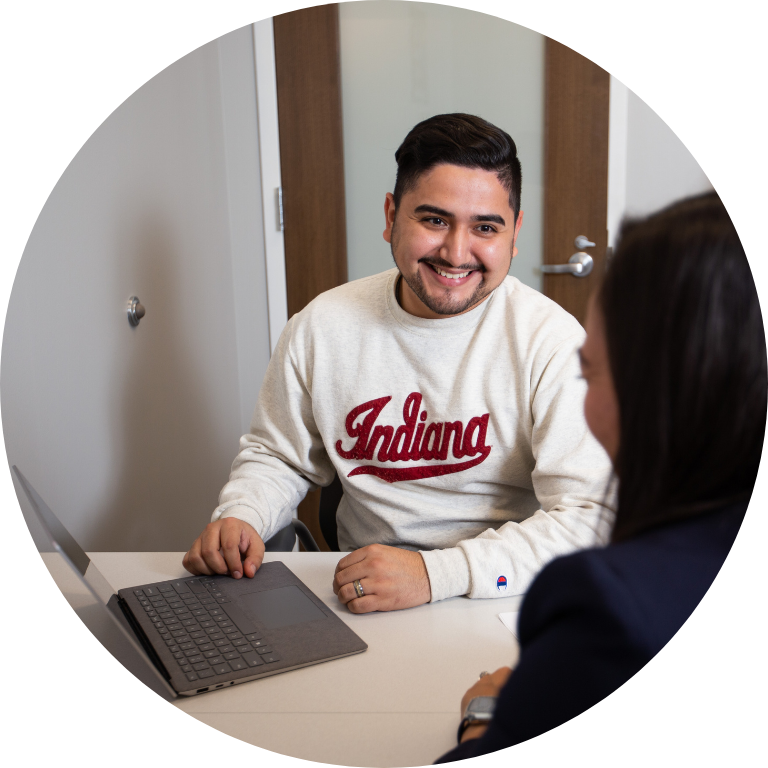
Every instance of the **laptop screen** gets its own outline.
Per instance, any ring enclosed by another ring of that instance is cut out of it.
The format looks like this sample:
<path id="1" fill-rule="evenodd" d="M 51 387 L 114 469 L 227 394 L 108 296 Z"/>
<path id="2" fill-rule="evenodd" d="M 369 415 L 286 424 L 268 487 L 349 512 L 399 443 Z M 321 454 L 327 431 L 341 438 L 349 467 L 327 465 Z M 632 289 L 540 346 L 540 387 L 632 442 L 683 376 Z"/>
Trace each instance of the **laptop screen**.
<path id="1" fill-rule="evenodd" d="M 42 499 L 17 467 L 13 465 L 11 473 L 23 492 L 19 496 L 20 506 L 37 548 L 49 572 L 69 604 L 90 631 L 119 662 L 155 692 L 169 700 L 176 695 L 158 673 L 139 644 L 118 622 L 107 603 L 118 600 L 113 589 L 79 545 Z"/>
<path id="2" fill-rule="evenodd" d="M 69 533 L 16 466 L 11 468 L 15 478 L 21 486 L 34 510 L 44 523 L 44 527 L 37 526 L 47 537 L 52 545 L 57 546 L 65 554 L 84 577 L 90 563 L 90 559 Z M 29 515 L 25 509 L 25 505 L 21 504 L 22 511 L 28 526 L 31 530 Z M 36 540 L 36 544 L 40 552 L 40 543 Z"/>
<path id="3" fill-rule="evenodd" d="M 45 561 L 44 552 L 57 552 L 63 554 L 103 602 L 107 603 L 115 592 L 111 586 L 92 561 L 18 468 L 14 465 L 12 469 L 13 476 L 21 487 L 31 510 L 23 502 L 23 498 L 19 495 L 21 509 L 39 552 Z M 63 586 L 59 584 L 60 589 L 67 596 Z"/>

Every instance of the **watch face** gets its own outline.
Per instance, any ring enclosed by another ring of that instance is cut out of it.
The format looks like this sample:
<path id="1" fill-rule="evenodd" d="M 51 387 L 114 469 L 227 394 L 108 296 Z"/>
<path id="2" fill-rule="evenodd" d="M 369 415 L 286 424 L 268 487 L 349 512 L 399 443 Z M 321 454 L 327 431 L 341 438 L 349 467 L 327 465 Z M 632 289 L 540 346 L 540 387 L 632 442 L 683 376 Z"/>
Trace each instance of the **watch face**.
<path id="1" fill-rule="evenodd" d="M 471 700 L 468 705 L 466 710 L 467 714 L 493 714 L 497 701 L 495 697 L 485 696 L 483 697 L 477 697 Z"/>

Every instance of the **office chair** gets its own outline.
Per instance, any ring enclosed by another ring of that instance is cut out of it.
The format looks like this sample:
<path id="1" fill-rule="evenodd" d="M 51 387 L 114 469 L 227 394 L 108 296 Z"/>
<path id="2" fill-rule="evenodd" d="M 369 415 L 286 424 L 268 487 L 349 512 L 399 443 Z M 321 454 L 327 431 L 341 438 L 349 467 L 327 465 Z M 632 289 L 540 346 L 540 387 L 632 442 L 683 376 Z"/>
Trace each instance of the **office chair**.
<path id="1" fill-rule="evenodd" d="M 270 552 L 289 552 L 293 550 L 297 537 L 303 545 L 306 551 L 319 553 L 320 549 L 305 524 L 297 519 L 293 519 L 289 524 L 275 533 L 269 540 L 265 542 L 265 551 Z"/>
<path id="2" fill-rule="evenodd" d="M 340 552 L 337 535 L 336 512 L 343 493 L 343 487 L 337 474 L 329 486 L 322 488 L 319 507 L 319 521 L 322 534 L 331 551 Z M 283 552 L 292 551 L 297 537 L 307 551 L 321 551 L 307 527 L 301 521 L 294 519 L 286 526 L 275 533 L 265 544 L 265 550 L 269 552 Z"/>
<path id="3" fill-rule="evenodd" d="M 343 487 L 337 474 L 329 486 L 322 488 L 319 507 L 319 522 L 322 534 L 331 551 L 337 552 L 340 551 L 338 541 L 337 532 L 336 513 L 343 494 Z"/>

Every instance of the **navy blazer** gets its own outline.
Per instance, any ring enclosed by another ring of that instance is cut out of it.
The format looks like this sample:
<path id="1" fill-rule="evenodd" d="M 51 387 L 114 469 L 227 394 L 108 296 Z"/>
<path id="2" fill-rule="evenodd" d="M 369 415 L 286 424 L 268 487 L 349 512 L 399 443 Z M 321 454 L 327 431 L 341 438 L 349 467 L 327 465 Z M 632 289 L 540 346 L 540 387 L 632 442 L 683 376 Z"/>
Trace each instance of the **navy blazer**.
<path id="1" fill-rule="evenodd" d="M 499 750 L 533 738 L 573 718 L 602 700 L 640 670 L 675 634 L 692 613 L 716 577 L 734 541 L 748 506 L 745 502 L 683 521 L 655 528 L 623 542 L 600 549 L 585 550 L 556 560 L 545 567 L 532 584 L 521 607 L 518 628 L 521 649 L 519 662 L 501 692 L 493 720 L 482 738 L 465 741 L 436 762 L 448 762 Z"/>

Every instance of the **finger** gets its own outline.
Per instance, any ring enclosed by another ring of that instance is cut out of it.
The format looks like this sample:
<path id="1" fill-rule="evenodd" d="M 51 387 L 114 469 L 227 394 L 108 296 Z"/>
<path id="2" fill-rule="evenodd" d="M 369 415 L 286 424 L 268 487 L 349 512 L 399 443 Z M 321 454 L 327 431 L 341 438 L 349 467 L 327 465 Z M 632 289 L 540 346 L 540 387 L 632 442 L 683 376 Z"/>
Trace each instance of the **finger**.
<path id="1" fill-rule="evenodd" d="M 334 586 L 334 591 L 340 603 L 346 604 L 352 599 L 357 595 L 351 594 L 347 586 L 340 588 Z"/>
<path id="2" fill-rule="evenodd" d="M 337 595 L 339 600 L 342 604 L 346 604 L 355 599 L 363 599 L 358 596 L 353 583 L 347 583 L 339 588 Z M 361 578 L 360 583 L 364 593 L 364 596 L 371 596 L 375 594 L 371 581 L 362 579 Z"/>
<path id="3" fill-rule="evenodd" d="M 218 528 L 213 523 L 209 523 L 191 549 L 190 563 L 197 568 L 198 572 L 210 576 L 214 574 L 227 572 L 227 565 L 219 552 L 221 545 Z"/>
<path id="4" fill-rule="evenodd" d="M 245 543 L 246 547 L 243 562 L 244 573 L 248 578 L 252 578 L 262 563 L 264 557 L 265 549 L 263 541 L 259 535 L 254 531 L 249 535 L 245 529 L 241 535 L 241 552 Z"/>
<path id="5" fill-rule="evenodd" d="M 216 523 L 211 523 L 205 529 L 201 537 L 201 556 L 207 566 L 213 573 L 222 575 L 227 573 L 227 565 L 220 552 L 221 547 L 220 530 L 221 526 Z"/>
<path id="6" fill-rule="evenodd" d="M 225 561 L 228 571 L 233 578 L 237 579 L 241 578 L 243 571 L 243 567 L 240 552 L 240 544 L 242 525 L 237 519 L 234 523 L 226 524 L 222 525 L 220 537 L 221 539 L 221 553 Z"/>
<path id="7" fill-rule="evenodd" d="M 352 600 L 357 598 L 357 595 L 352 584 L 347 584 L 338 589 L 337 593 L 338 600 L 343 604 L 347 604 Z"/>
<path id="8" fill-rule="evenodd" d="M 361 579 L 368 575 L 368 567 L 365 561 L 361 561 L 347 568 L 337 572 L 334 577 L 334 591 L 338 593 L 338 589 L 346 584 L 350 584 L 357 579 Z"/>
<path id="9" fill-rule="evenodd" d="M 349 611 L 355 614 L 362 614 L 370 612 L 374 612 L 378 610 L 379 598 L 374 595 L 367 595 L 361 598 L 356 598 L 346 604 Z"/>
<path id="10" fill-rule="evenodd" d="M 182 563 L 185 569 L 194 575 L 212 575 L 213 572 L 208 568 L 201 554 L 201 538 L 198 538 L 184 557 Z"/>
<path id="11" fill-rule="evenodd" d="M 335 571 L 337 573 L 346 568 L 365 559 L 366 555 L 366 546 L 353 552 L 341 559 L 337 564 Z"/>

